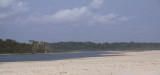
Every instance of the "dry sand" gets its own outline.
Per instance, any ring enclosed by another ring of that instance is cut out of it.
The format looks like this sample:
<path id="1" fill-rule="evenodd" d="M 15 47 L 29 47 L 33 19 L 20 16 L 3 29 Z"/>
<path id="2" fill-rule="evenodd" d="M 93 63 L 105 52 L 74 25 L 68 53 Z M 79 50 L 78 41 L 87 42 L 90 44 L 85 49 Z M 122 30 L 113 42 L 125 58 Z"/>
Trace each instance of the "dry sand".
<path id="1" fill-rule="evenodd" d="M 26 62 L 6 62 L 0 63 L 0 75 L 160 75 L 160 50 L 151 50 L 153 51 L 134 52 L 124 52 L 118 56 L 114 56 L 98 57 L 81 58 L 73 59 L 60 60 L 48 61 L 36 61 L 30 62 L 32 61 Z"/>

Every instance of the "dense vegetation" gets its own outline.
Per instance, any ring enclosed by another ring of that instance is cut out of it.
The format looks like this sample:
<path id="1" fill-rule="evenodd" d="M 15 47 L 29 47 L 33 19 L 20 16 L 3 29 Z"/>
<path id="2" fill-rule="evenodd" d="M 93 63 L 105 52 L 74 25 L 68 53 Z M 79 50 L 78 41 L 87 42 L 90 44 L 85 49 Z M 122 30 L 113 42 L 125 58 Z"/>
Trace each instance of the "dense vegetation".
<path id="1" fill-rule="evenodd" d="M 32 49 L 31 50 L 31 45 L 29 44 L 16 42 L 15 40 L 8 39 L 4 41 L 1 39 L 0 40 L 0 53 L 30 53 Z"/>
<path id="2" fill-rule="evenodd" d="M 28 43 L 21 43 L 17 42 L 14 40 L 8 39 L 4 40 L 0 39 L 0 53 L 45 53 L 49 52 L 66 51 L 71 51 L 84 50 L 82 51 L 87 50 L 160 50 L 160 43 L 139 43 L 131 42 L 127 43 L 127 42 L 110 43 L 101 43 L 85 42 L 62 42 L 54 43 L 40 42 L 32 40 L 28 40 L 30 41 L 29 45 Z"/>
<path id="3" fill-rule="evenodd" d="M 130 43 L 125 42 L 109 43 L 101 43 L 85 42 L 60 42 L 58 43 L 51 43 L 50 45 L 50 49 L 53 50 L 63 50 L 61 51 L 66 50 L 64 51 L 69 50 L 160 50 L 160 43 L 140 43 L 128 42 Z"/>
<path id="4" fill-rule="evenodd" d="M 44 42 L 40 42 L 32 40 L 30 40 L 30 44 L 25 43 L 21 43 L 17 42 L 14 40 L 8 39 L 4 40 L 0 39 L 0 53 L 44 53 L 48 52 L 48 43 Z"/>

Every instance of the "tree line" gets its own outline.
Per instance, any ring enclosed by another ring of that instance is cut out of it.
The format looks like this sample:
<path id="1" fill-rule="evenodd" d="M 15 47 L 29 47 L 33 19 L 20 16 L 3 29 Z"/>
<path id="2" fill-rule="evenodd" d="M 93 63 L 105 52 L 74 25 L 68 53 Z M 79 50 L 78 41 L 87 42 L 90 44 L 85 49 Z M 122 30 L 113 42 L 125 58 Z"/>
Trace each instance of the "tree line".
<path id="1" fill-rule="evenodd" d="M 31 45 L 29 44 L 16 42 L 15 40 L 8 39 L 4 40 L 0 39 L 0 53 L 30 53 L 31 51 Z"/>
<path id="2" fill-rule="evenodd" d="M 4 40 L 0 39 L 0 53 L 34 53 L 32 54 L 39 53 L 45 53 L 49 52 L 49 43 L 45 42 L 41 42 L 32 40 L 29 40 L 30 43 L 20 43 L 14 40 L 10 39 L 8 39 Z"/>
<path id="3" fill-rule="evenodd" d="M 145 43 L 135 42 L 123 42 L 107 43 L 102 43 L 86 42 L 65 42 L 49 43 L 40 41 L 39 43 L 39 41 L 29 40 L 30 43 L 21 43 L 11 39 L 8 39 L 4 40 L 0 39 L 0 53 L 35 53 L 33 54 L 37 53 L 41 53 L 56 52 L 73 51 L 78 51 L 83 50 L 81 51 L 90 50 L 94 51 L 101 50 L 160 50 L 160 43 L 147 43 L 143 42 Z"/>
<path id="4" fill-rule="evenodd" d="M 140 43 L 136 42 L 138 43 L 132 42 L 123 42 L 107 43 L 102 43 L 86 42 L 59 42 L 57 43 L 51 43 L 50 46 L 51 49 L 57 51 L 55 50 L 63 51 L 72 50 L 70 51 L 79 50 L 160 50 L 160 43 L 144 43 L 146 42 L 142 43 Z"/>

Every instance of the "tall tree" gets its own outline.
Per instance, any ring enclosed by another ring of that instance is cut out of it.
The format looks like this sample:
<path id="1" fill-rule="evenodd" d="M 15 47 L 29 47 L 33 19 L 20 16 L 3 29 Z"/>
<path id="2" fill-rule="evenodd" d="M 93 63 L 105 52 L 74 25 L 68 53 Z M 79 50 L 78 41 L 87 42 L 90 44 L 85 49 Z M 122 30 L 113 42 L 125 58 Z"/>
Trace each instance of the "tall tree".
<path id="1" fill-rule="evenodd" d="M 34 54 L 38 52 L 37 51 L 39 47 L 39 45 L 40 45 L 38 41 L 30 40 L 29 40 L 32 46 L 32 51 Z"/>

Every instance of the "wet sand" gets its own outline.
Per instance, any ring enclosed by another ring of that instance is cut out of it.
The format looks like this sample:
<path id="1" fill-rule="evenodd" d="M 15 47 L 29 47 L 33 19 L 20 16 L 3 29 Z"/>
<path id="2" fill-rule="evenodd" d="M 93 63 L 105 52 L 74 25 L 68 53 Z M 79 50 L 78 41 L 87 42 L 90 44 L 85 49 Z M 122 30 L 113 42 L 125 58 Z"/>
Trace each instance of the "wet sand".
<path id="1" fill-rule="evenodd" d="M 37 61 L 27 61 L 9 62 L 0 62 L 0 75 L 160 75 L 160 50 L 154 50 L 150 51 L 134 52 L 132 52 L 126 51 L 128 52 L 121 51 L 120 53 L 106 54 L 100 54 L 103 56 L 97 57 L 89 57 L 77 58 L 69 59 L 59 60 Z"/>

